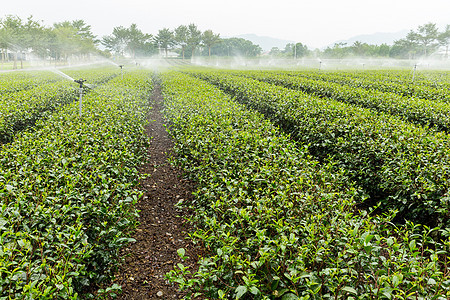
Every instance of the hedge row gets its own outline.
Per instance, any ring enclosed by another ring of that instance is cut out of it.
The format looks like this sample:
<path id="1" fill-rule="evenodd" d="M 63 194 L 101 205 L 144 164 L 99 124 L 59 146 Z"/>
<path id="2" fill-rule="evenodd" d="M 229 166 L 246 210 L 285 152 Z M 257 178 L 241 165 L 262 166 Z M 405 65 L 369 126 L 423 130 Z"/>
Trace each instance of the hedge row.
<path id="1" fill-rule="evenodd" d="M 31 71 L 29 72 L 12 72 L 0 73 L 0 99 L 5 95 L 12 93 L 34 88 L 39 85 L 57 81 L 59 80 L 56 75 L 49 72 L 43 71 Z"/>
<path id="2" fill-rule="evenodd" d="M 4 97 L 0 103 L 0 143 L 4 143 L 12 141 L 15 133 L 30 127 L 34 126 L 37 120 L 50 114 L 60 106 L 73 102 L 78 97 L 78 91 L 74 89 L 72 84 L 66 81 L 46 84 L 35 88 L 14 93 L 8 97 Z"/>
<path id="3" fill-rule="evenodd" d="M 167 277 L 189 291 L 192 298 L 200 294 L 210 299 L 409 299 L 447 299 L 450 295 L 449 259 L 450 239 L 434 244 L 430 236 L 434 230 L 413 226 L 391 227 L 388 217 L 371 217 L 354 209 L 361 196 L 341 173 L 335 173 L 329 164 L 320 164 L 309 156 L 307 148 L 299 147 L 257 112 L 249 111 L 213 86 L 183 74 L 169 73 L 162 76 L 162 89 L 165 100 L 165 113 L 175 145 L 175 161 L 197 182 L 198 188 L 193 203 L 183 203 L 196 209 L 192 221 L 198 226 L 191 236 L 202 243 L 208 252 L 199 262 L 199 268 L 196 272 L 182 264 L 177 264 Z M 177 251 L 182 258 L 186 255 L 183 248 Z"/>
<path id="4" fill-rule="evenodd" d="M 28 81 L 33 84 L 39 83 L 35 87 L 12 93 L 2 95 L 0 102 L 0 143 L 10 142 L 13 140 L 14 134 L 27 128 L 33 127 L 36 121 L 49 115 L 61 106 L 65 105 L 74 101 L 79 98 L 78 84 L 67 80 L 39 84 L 40 81 L 30 77 Z M 75 71 L 77 75 L 83 74 L 83 78 L 88 80 L 90 83 L 99 84 L 106 82 L 118 74 L 102 69 L 100 70 L 90 70 L 89 72 Z M 89 91 L 89 89 L 85 89 L 85 93 Z"/>
<path id="5" fill-rule="evenodd" d="M 80 119 L 78 112 L 78 103 L 69 104 L 46 119 L 37 122 L 35 131 L 19 133 L 13 142 L 2 147 L 0 158 L 0 299 L 74 299 L 89 286 L 93 288 L 108 283 L 119 260 L 118 249 L 129 241 L 128 232 L 134 226 L 137 213 L 134 206 L 141 194 L 136 188 L 138 177 L 137 167 L 142 162 L 148 143 L 144 130 L 148 108 L 148 99 L 151 83 L 147 74 L 127 74 L 125 79 L 116 78 L 85 96 L 83 103 L 83 114 Z"/>
<path id="6" fill-rule="evenodd" d="M 417 72 L 414 83 L 412 80 L 412 72 L 390 72 L 389 75 L 384 75 L 385 71 L 371 71 L 362 73 L 340 72 L 322 72 L 318 73 L 310 72 L 289 72 L 290 75 L 313 79 L 318 79 L 324 81 L 330 82 L 357 88 L 369 89 L 375 91 L 394 93 L 404 97 L 411 97 L 444 102 L 450 102 L 450 96 L 448 79 L 443 79 L 437 78 L 437 74 Z M 444 78 L 449 74 L 441 73 Z"/>
<path id="7" fill-rule="evenodd" d="M 300 92 L 246 78 L 211 72 L 199 72 L 195 74 L 217 85 L 245 104 L 260 111 L 303 144 L 310 145 L 311 152 L 322 160 L 334 161 L 338 167 L 346 169 L 353 180 L 359 184 L 370 195 L 372 202 L 381 201 L 383 208 L 397 208 L 400 212 L 399 218 L 405 217 L 428 224 L 442 224 L 449 225 L 450 214 L 449 179 L 450 161 L 449 136 L 440 132 L 434 133 L 420 127 L 411 125 L 395 117 L 328 99 L 323 99 Z"/>
<path id="8" fill-rule="evenodd" d="M 240 74 L 265 82 L 312 94 L 319 97 L 326 97 L 346 103 L 352 104 L 371 109 L 388 114 L 396 115 L 410 122 L 448 132 L 450 131 L 450 103 L 409 97 L 403 97 L 395 93 L 377 91 L 372 89 L 355 87 L 338 83 L 310 79 L 299 76 L 294 76 L 286 74 L 278 74 L 274 72 L 245 72 Z"/>

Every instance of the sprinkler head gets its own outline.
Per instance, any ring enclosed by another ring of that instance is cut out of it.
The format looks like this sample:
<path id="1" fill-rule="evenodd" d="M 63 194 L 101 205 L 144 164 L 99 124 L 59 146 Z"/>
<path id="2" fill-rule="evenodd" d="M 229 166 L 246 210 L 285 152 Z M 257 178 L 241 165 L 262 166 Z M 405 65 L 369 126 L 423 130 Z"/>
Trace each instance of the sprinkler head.
<path id="1" fill-rule="evenodd" d="M 124 65 L 120 65 L 118 66 L 122 69 Z"/>
<path id="2" fill-rule="evenodd" d="M 80 86 L 80 88 L 84 88 L 83 87 L 84 82 L 88 81 L 84 79 L 77 79 L 79 80 L 74 80 L 74 82 L 78 83 Z"/>

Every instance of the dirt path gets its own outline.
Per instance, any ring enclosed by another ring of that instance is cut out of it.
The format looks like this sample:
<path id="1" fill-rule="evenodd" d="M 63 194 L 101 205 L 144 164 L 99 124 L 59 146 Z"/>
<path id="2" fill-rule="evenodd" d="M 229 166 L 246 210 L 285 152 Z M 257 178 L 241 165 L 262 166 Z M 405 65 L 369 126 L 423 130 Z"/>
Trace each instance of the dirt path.
<path id="1" fill-rule="evenodd" d="M 142 184 L 146 191 L 144 196 L 137 206 L 140 211 L 140 216 L 138 229 L 133 237 L 137 241 L 122 251 L 123 256 L 128 255 L 125 262 L 120 270 L 115 283 L 122 285 L 123 292 L 117 299 L 182 299 L 184 294 L 179 292 L 176 287 L 171 285 L 165 280 L 164 275 L 172 269 L 173 265 L 181 261 L 177 254 L 177 249 L 185 247 L 187 255 L 192 258 L 183 264 L 193 266 L 199 253 L 191 242 L 186 240 L 187 234 L 191 229 L 185 222 L 183 216 L 188 215 L 187 211 L 174 208 L 176 203 L 181 199 L 188 201 L 192 198 L 193 185 L 189 181 L 182 179 L 180 171 L 170 165 L 167 160 L 172 148 L 172 143 L 167 134 L 161 112 L 162 98 L 159 85 L 155 87 L 152 97 L 153 110 L 149 118 L 153 120 L 147 128 L 147 134 L 152 137 L 149 152 L 151 156 L 150 162 L 143 167 L 141 171 L 153 175 L 149 178 L 145 179 Z"/>

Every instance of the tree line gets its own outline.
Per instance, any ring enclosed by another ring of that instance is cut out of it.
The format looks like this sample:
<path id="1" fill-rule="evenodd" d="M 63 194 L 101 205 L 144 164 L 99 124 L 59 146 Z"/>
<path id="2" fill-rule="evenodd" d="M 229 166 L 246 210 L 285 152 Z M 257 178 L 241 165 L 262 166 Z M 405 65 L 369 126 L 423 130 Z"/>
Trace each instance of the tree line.
<path id="1" fill-rule="evenodd" d="M 160 29 L 156 35 L 145 33 L 140 30 L 136 24 L 132 24 L 127 28 L 122 26 L 114 27 L 111 34 L 100 38 L 93 34 L 91 26 L 82 20 L 66 21 L 55 23 L 51 26 L 45 26 L 31 16 L 26 19 L 22 19 L 17 16 L 9 15 L 0 19 L 0 53 L 2 62 L 13 61 L 13 68 L 23 67 L 23 61 L 31 54 L 43 61 L 66 62 L 70 59 L 87 59 L 93 54 L 108 57 L 112 56 L 144 57 L 160 54 L 166 56 L 173 55 L 184 59 L 196 56 L 235 56 L 252 57 L 260 55 L 262 51 L 260 46 L 241 38 L 222 38 L 211 30 L 201 31 L 195 24 L 181 25 L 172 30 L 168 28 Z M 441 32 L 433 22 L 419 26 L 416 30 L 411 30 L 405 38 L 395 41 L 393 45 L 371 45 L 357 41 L 351 45 L 343 43 L 337 43 L 323 50 L 316 49 L 312 51 L 303 43 L 287 44 L 284 50 L 273 48 L 269 54 L 276 57 L 291 57 L 295 58 L 313 56 L 327 58 L 362 57 L 388 57 L 414 59 L 420 56 L 428 56 L 436 51 L 441 47 L 445 47 L 444 57 L 448 59 L 448 50 L 450 42 L 450 24 Z"/>
<path id="2" fill-rule="evenodd" d="M 66 60 L 72 56 L 84 57 L 100 51 L 97 49 L 98 41 L 93 33 L 90 25 L 86 24 L 83 20 L 67 21 L 56 23 L 49 27 L 45 27 L 31 16 L 24 20 L 17 16 L 8 15 L 0 20 L 0 49 L 2 62 L 9 61 L 14 61 L 14 68 L 17 68 L 19 61 L 23 69 L 23 61 L 28 53 L 32 51 L 33 55 L 42 59 L 52 59 L 56 61 Z"/>
<path id="3" fill-rule="evenodd" d="M 225 56 L 239 55 L 246 56 L 256 56 L 262 53 L 262 49 L 248 40 L 237 38 L 223 39 L 211 30 L 201 31 L 195 24 L 181 25 L 173 30 L 166 28 L 160 29 L 156 35 L 145 33 L 135 24 L 131 24 L 128 28 L 122 26 L 114 27 L 110 35 L 99 38 L 93 34 L 91 26 L 82 20 L 67 21 L 55 23 L 51 26 L 45 26 L 31 16 L 26 19 L 11 15 L 0 19 L 0 46 L 1 62 L 13 61 L 13 68 L 18 68 L 19 62 L 22 69 L 24 60 L 30 54 L 44 61 L 66 62 L 70 59 L 85 59 L 94 54 L 109 57 L 113 56 L 146 57 L 162 53 L 167 57 L 170 51 L 183 58 L 189 58 L 195 55 L 212 56 L 210 55 Z"/>
<path id="4" fill-rule="evenodd" d="M 327 58 L 333 58 L 337 59 L 351 57 L 386 57 L 406 59 L 414 59 L 420 57 L 428 57 L 437 51 L 441 46 L 445 48 L 441 57 L 448 59 L 448 53 L 450 42 L 450 25 L 447 25 L 441 33 L 434 22 L 418 26 L 417 30 L 410 30 L 406 37 L 395 41 L 392 46 L 387 44 L 373 45 L 357 41 L 350 45 L 343 43 L 335 43 L 332 47 L 328 47 L 321 51 L 317 49 L 313 51 L 309 50 L 306 46 L 301 43 L 293 44 L 287 44 L 283 50 L 273 47 L 269 54 L 278 57 L 302 57 L 313 56 Z"/>
<path id="5" fill-rule="evenodd" d="M 160 29 L 155 36 L 142 33 L 133 23 L 129 28 L 119 27 L 115 27 L 111 35 L 103 37 L 101 42 L 113 55 L 124 55 L 127 53 L 134 57 L 141 55 L 157 54 L 162 52 L 166 57 L 169 56 L 169 50 L 182 58 L 190 58 L 196 55 L 207 56 L 215 55 L 220 56 L 242 55 L 247 57 L 256 56 L 262 53 L 261 47 L 252 43 L 253 42 L 240 38 L 230 38 L 224 39 L 220 38 L 220 34 L 216 34 L 211 30 L 201 31 L 194 23 L 187 25 L 181 25 L 172 30 L 168 28 Z"/>

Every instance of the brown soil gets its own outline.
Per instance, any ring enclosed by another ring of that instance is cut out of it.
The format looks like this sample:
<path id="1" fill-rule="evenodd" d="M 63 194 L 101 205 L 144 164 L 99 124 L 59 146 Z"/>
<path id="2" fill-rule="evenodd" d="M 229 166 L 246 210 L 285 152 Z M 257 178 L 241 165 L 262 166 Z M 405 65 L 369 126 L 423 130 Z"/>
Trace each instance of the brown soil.
<path id="1" fill-rule="evenodd" d="M 159 86 L 155 86 L 151 101 L 153 108 L 150 117 L 150 123 L 147 128 L 147 134 L 152 138 L 149 150 L 150 161 L 142 167 L 141 173 L 153 174 L 140 183 L 145 190 L 145 194 L 137 206 L 140 211 L 139 225 L 133 237 L 137 241 L 121 251 L 126 258 L 116 277 L 115 283 L 122 285 L 122 292 L 117 299 L 183 299 L 184 293 L 179 291 L 177 286 L 169 283 L 165 278 L 165 274 L 173 269 L 174 264 L 182 261 L 177 254 L 177 249 L 185 247 L 186 255 L 191 258 L 183 263 L 190 266 L 191 272 L 195 266 L 200 252 L 187 238 L 188 234 L 193 228 L 184 220 L 189 214 L 188 210 L 175 208 L 176 203 L 181 200 L 189 201 L 193 198 L 192 194 L 194 187 L 192 183 L 182 178 L 182 172 L 169 164 L 168 159 L 171 154 L 172 144 L 165 127 L 161 112 L 162 104 L 162 98 Z"/>

